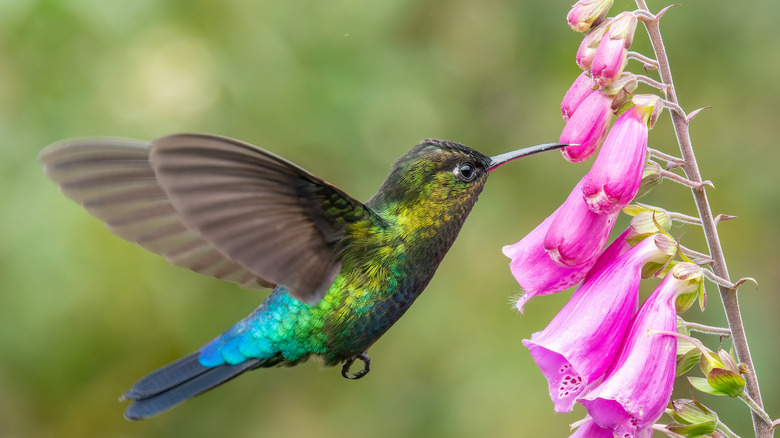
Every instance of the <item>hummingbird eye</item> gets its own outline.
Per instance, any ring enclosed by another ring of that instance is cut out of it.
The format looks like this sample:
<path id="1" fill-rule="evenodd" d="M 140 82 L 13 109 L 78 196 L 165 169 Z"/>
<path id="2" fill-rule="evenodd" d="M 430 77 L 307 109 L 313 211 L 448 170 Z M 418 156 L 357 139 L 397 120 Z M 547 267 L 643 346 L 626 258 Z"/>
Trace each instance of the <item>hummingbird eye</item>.
<path id="1" fill-rule="evenodd" d="M 470 182 L 476 177 L 476 173 L 475 169 L 473 165 L 469 163 L 461 163 L 456 166 L 454 173 L 462 180 L 466 182 Z"/>

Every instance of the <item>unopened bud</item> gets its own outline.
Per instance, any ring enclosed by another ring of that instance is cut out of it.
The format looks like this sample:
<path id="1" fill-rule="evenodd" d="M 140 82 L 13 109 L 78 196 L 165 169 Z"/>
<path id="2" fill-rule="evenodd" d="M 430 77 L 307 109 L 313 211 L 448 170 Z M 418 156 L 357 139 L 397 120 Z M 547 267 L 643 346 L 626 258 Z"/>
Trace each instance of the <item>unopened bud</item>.
<path id="1" fill-rule="evenodd" d="M 607 18 L 606 20 L 590 31 L 585 35 L 578 49 L 576 56 L 576 61 L 579 67 L 583 70 L 589 70 L 596 51 L 609 26 L 611 19 Z"/>
<path id="2" fill-rule="evenodd" d="M 684 399 L 674 400 L 670 403 L 672 410 L 671 415 L 675 421 L 667 426 L 669 430 L 683 436 L 700 436 L 713 433 L 717 429 L 718 419 L 717 414 L 695 400 Z"/>
<path id="3" fill-rule="evenodd" d="M 581 32 L 586 31 L 599 24 L 604 18 L 613 4 L 613 0 L 580 0 L 572 6 L 571 10 L 567 16 L 567 21 L 569 25 L 574 31 Z"/>

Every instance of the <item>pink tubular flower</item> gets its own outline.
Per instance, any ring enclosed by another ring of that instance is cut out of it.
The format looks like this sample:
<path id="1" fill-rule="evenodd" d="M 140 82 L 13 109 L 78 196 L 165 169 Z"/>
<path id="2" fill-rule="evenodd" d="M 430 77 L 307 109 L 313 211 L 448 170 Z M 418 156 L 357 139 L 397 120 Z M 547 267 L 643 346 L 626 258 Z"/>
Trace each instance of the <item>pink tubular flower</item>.
<path id="1" fill-rule="evenodd" d="M 561 266 L 570 267 L 582 267 L 596 259 L 602 251 L 612 229 L 619 211 L 608 214 L 597 214 L 591 211 L 582 196 L 583 181 L 579 181 L 567 199 L 556 212 L 543 241 L 544 248 L 552 259 Z"/>
<path id="2" fill-rule="evenodd" d="M 635 196 L 641 184 L 647 148 L 648 132 L 648 121 L 659 100 L 658 96 L 638 95 L 633 98 L 635 105 L 618 118 L 605 140 L 602 148 L 591 169 L 583 178 L 582 193 L 591 211 L 601 214 L 606 214 L 618 211 L 626 206 Z"/>
<path id="3" fill-rule="evenodd" d="M 586 34 L 581 43 L 576 54 L 576 61 L 578 66 L 583 70 L 589 70 L 594 56 L 601 40 L 604 36 L 612 19 L 608 18 L 606 20 L 590 31 Z"/>
<path id="4" fill-rule="evenodd" d="M 589 30 L 592 26 L 597 25 L 602 21 L 613 4 L 613 0 L 580 0 L 573 5 L 571 10 L 567 16 L 567 22 L 572 29 L 577 32 L 583 32 Z"/>
<path id="5" fill-rule="evenodd" d="M 664 263 L 674 252 L 675 243 L 662 233 L 642 241 L 630 250 L 604 267 L 576 290 L 569 301 L 544 330 L 533 334 L 530 340 L 523 341 L 548 382 L 550 396 L 557 412 L 570 412 L 576 398 L 590 385 L 599 379 L 612 361 L 637 306 L 638 292 L 642 269 L 649 262 Z"/>
<path id="6" fill-rule="evenodd" d="M 577 78 L 566 93 L 561 104 L 561 111 L 564 121 L 568 121 L 571 116 L 579 106 L 589 95 L 593 93 L 596 86 L 592 79 L 587 72 L 582 72 Z"/>
<path id="7" fill-rule="evenodd" d="M 614 18 L 605 34 L 601 40 L 593 56 L 590 66 L 590 70 L 596 83 L 602 86 L 608 85 L 618 78 L 623 71 L 627 58 L 627 50 L 630 46 L 632 42 L 637 23 L 636 17 L 630 12 L 623 12 Z"/>
<path id="8" fill-rule="evenodd" d="M 551 223 L 558 212 L 560 208 L 517 243 L 503 247 L 503 253 L 511 259 L 510 269 L 517 282 L 522 286 L 524 293 L 517 301 L 516 307 L 522 314 L 524 305 L 531 298 L 538 295 L 546 295 L 562 291 L 578 283 L 588 272 L 596 259 L 577 268 L 565 267 L 554 262 L 544 248 L 543 241 Z"/>
<path id="9" fill-rule="evenodd" d="M 591 156 L 602 143 L 607 133 L 612 116 L 612 107 L 613 98 L 595 90 L 590 93 L 578 106 L 567 122 L 560 136 L 558 141 L 571 145 L 561 149 L 564 158 L 571 162 L 580 162 Z"/>
<path id="10" fill-rule="evenodd" d="M 615 360 L 605 374 L 604 380 L 576 401 L 582 403 L 596 423 L 611 430 L 618 436 L 632 436 L 650 427 L 663 413 L 672 394 L 676 364 L 676 338 L 667 332 L 675 332 L 677 323 L 675 301 L 678 294 L 698 290 L 702 277 L 701 268 L 691 263 L 679 263 L 666 276 L 655 291 L 647 300 L 633 319 Z M 655 331 L 663 331 L 668 333 L 652 333 Z"/>

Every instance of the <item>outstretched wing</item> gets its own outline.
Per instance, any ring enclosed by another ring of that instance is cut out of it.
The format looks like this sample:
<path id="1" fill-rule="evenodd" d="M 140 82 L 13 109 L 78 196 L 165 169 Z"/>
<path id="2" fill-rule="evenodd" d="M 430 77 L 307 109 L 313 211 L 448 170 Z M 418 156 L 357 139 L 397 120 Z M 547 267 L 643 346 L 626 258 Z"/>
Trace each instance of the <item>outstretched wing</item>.
<path id="1" fill-rule="evenodd" d="M 190 269 L 198 273 L 239 284 L 243 287 L 252 289 L 273 287 L 274 283 L 257 276 L 219 252 L 207 240 L 185 226 L 165 193 L 158 184 L 149 160 L 150 145 L 144 142 L 122 139 L 95 139 L 68 140 L 51 145 L 39 155 L 39 160 L 43 163 L 46 175 L 60 186 L 64 194 L 83 206 L 90 213 L 104 222 L 112 233 L 162 256 L 174 265 Z"/>
<path id="2" fill-rule="evenodd" d="M 60 185 L 64 193 L 81 204 L 91 213 L 106 223 L 112 232 L 163 256 L 174 264 L 202 274 L 238 283 L 245 287 L 283 285 L 298 299 L 314 304 L 325 294 L 341 268 L 340 255 L 341 244 L 349 232 L 343 217 L 374 220 L 372 213 L 359 202 L 292 163 L 248 144 L 216 136 L 182 134 L 154 140 L 151 144 L 126 140 L 98 139 L 63 142 L 45 150 L 40 157 L 48 176 Z"/>

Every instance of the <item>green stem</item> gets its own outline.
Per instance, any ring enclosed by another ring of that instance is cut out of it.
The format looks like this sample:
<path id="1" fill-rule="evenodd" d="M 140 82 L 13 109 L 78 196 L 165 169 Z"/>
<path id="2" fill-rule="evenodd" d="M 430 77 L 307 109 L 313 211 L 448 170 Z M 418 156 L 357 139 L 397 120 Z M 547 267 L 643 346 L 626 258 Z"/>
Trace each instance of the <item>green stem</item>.
<path id="1" fill-rule="evenodd" d="M 731 333 L 729 329 L 725 328 L 709 326 L 697 323 L 685 322 L 685 326 L 689 331 L 693 331 L 701 333 L 716 335 L 723 337 L 730 337 Z"/>
<path id="2" fill-rule="evenodd" d="M 725 435 L 730 438 L 741 438 L 737 434 L 732 431 L 723 423 L 719 421 L 718 421 L 717 425 L 717 429 L 720 431 Z"/>

